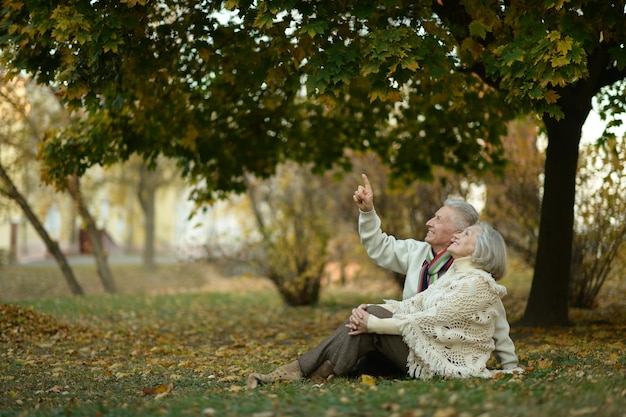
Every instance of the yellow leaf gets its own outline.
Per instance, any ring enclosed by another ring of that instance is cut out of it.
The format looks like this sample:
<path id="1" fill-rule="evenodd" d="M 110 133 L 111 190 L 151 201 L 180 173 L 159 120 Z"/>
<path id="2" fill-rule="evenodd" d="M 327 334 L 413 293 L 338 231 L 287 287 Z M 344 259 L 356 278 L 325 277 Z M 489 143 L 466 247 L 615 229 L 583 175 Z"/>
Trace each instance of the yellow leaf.
<path id="1" fill-rule="evenodd" d="M 536 368 L 541 369 L 548 369 L 548 368 L 552 367 L 552 361 L 543 357 L 542 357 L 532 363 Z"/>
<path id="2" fill-rule="evenodd" d="M 189 368 L 193 366 L 194 364 L 195 363 L 189 360 L 185 360 L 178 363 L 177 367 L 180 368 Z"/>
<path id="3" fill-rule="evenodd" d="M 412 71 L 417 71 L 420 67 L 419 63 L 412 56 L 411 58 L 407 58 L 402 61 L 402 66 L 404 69 L 408 69 Z"/>
<path id="4" fill-rule="evenodd" d="M 45 391 L 48 393 L 60 393 L 62 391 L 62 387 L 58 385 L 56 385 Z"/>
<path id="5" fill-rule="evenodd" d="M 377 64 L 373 63 L 366 63 L 363 67 L 362 71 L 362 75 L 365 76 L 379 72 L 379 67 Z"/>
<path id="6" fill-rule="evenodd" d="M 362 375 L 361 376 L 361 383 L 362 385 L 371 386 L 376 386 L 376 379 L 370 375 L 364 374 Z"/>
<path id="7" fill-rule="evenodd" d="M 20 10 L 23 8 L 24 4 L 23 2 L 18 2 L 14 1 L 12 2 L 5 2 L 5 8 L 7 4 L 9 8 L 13 10 Z"/>
<path id="8" fill-rule="evenodd" d="M 558 93 L 553 90 L 550 90 L 546 92 L 545 96 L 546 102 L 552 104 L 556 103 L 559 97 L 560 97 Z"/>
<path id="9" fill-rule="evenodd" d="M 173 383 L 169 383 L 171 384 L 160 384 L 155 387 L 149 388 L 143 388 L 142 391 L 143 396 L 154 395 L 160 395 L 161 397 L 165 396 L 162 394 L 168 394 L 172 390 L 174 386 Z"/>
<path id="10" fill-rule="evenodd" d="M 236 0 L 229 0 L 225 2 L 224 7 L 228 10 L 232 11 L 238 8 L 239 4 L 240 3 Z"/>
<path id="11" fill-rule="evenodd" d="M 557 44 L 557 51 L 564 55 L 566 55 L 571 49 L 572 51 L 573 40 L 568 37 L 566 38 L 558 41 Z"/>
<path id="12" fill-rule="evenodd" d="M 458 414 L 457 410 L 452 407 L 445 407 L 447 408 L 442 408 L 435 411 L 435 412 L 432 417 L 454 417 L 458 415 Z"/>
<path id="13" fill-rule="evenodd" d="M 189 125 L 186 130 L 185 136 L 181 138 L 181 145 L 191 150 L 196 150 L 196 141 L 199 135 L 198 130 L 193 125 Z"/>
<path id="14" fill-rule="evenodd" d="M 387 97 L 388 101 L 397 102 L 401 101 L 403 100 L 403 96 L 401 92 L 397 91 L 391 91 L 391 92 L 387 94 Z"/>

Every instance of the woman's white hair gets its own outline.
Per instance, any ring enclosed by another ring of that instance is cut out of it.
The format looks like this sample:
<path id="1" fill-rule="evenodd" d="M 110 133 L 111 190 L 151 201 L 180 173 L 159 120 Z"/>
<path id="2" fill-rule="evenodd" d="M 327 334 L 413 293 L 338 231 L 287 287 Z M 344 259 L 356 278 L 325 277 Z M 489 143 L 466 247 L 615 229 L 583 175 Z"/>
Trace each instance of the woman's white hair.
<path id="1" fill-rule="evenodd" d="M 495 230 L 491 224 L 484 222 L 480 222 L 475 225 L 481 228 L 481 232 L 476 236 L 475 244 L 475 248 L 472 254 L 472 261 L 475 265 L 488 272 L 497 280 L 501 278 L 506 274 L 507 260 L 507 255 L 506 244 L 503 238 L 499 232 Z"/>

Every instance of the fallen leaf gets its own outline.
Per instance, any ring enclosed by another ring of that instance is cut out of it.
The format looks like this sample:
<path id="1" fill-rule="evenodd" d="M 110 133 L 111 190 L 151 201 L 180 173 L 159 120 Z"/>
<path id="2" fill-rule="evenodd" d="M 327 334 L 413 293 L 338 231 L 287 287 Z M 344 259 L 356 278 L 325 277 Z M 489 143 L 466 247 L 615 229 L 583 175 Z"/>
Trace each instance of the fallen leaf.
<path id="1" fill-rule="evenodd" d="M 553 364 L 551 360 L 550 360 L 546 358 L 542 357 L 535 361 L 534 360 L 534 365 L 539 369 L 546 369 L 551 368 Z"/>
<path id="2" fill-rule="evenodd" d="M 571 416 L 590 415 L 596 415 L 598 408 L 596 407 L 587 407 L 583 408 L 570 410 L 570 414 Z"/>
<path id="3" fill-rule="evenodd" d="M 361 383 L 362 385 L 371 386 L 376 386 L 376 379 L 370 375 L 364 374 L 362 375 L 361 376 Z"/>
<path id="4" fill-rule="evenodd" d="M 399 411 L 401 407 L 400 404 L 396 403 L 383 403 L 381 406 L 382 409 L 393 412 L 397 412 Z"/>
<path id="5" fill-rule="evenodd" d="M 458 414 L 457 410 L 451 407 L 447 407 L 445 408 L 439 409 L 434 412 L 433 417 L 454 417 L 458 415 Z"/>
<path id="6" fill-rule="evenodd" d="M 260 412 L 257 412 L 252 414 L 252 417 L 272 417 L 274 416 L 274 412 L 270 411 L 264 411 Z"/>
<path id="7" fill-rule="evenodd" d="M 158 394 L 154 397 L 155 400 L 159 400 L 169 395 L 171 393 L 167 392 L 162 393 Z"/>
<path id="8" fill-rule="evenodd" d="M 173 383 L 169 383 L 171 384 L 160 384 L 155 387 L 143 388 L 141 389 L 143 396 L 156 395 L 158 396 L 162 394 L 168 394 L 174 387 Z"/>

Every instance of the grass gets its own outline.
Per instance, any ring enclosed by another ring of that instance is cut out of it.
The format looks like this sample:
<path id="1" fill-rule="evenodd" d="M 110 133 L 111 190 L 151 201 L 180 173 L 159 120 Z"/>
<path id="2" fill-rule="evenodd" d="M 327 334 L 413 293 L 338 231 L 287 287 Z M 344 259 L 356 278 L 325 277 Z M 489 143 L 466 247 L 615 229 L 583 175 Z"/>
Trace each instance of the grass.
<path id="1" fill-rule="evenodd" d="M 626 356 L 624 352 L 624 291 L 618 286 L 606 290 L 615 298 L 594 312 L 572 312 L 577 322 L 568 328 L 532 329 L 513 326 L 512 335 L 522 364 L 528 368 L 527 373 L 487 380 L 480 379 L 419 381 L 408 379 L 386 379 L 336 378 L 321 387 L 308 382 L 263 386 L 253 391 L 245 388 L 245 377 L 252 372 L 265 372 L 290 361 L 322 339 L 344 320 L 350 308 L 360 302 L 399 296 L 397 288 L 382 279 L 343 287 L 331 285 L 324 291 L 318 307 L 287 308 L 267 281 L 248 277 L 224 278 L 206 265 L 163 265 L 151 274 L 133 266 L 118 266 L 115 271 L 120 294 L 103 294 L 88 267 L 77 273 L 89 294 L 80 298 L 67 295 L 53 268 L 14 267 L 10 274 L 2 268 L 3 319 L 0 328 L 0 416 L 245 416 L 373 416 L 423 417 L 516 416 L 624 416 L 626 408 Z M 511 290 L 505 304 L 512 320 L 523 311 L 528 275 L 512 273 L 504 283 Z M 26 294 L 21 299 L 16 288 Z"/>

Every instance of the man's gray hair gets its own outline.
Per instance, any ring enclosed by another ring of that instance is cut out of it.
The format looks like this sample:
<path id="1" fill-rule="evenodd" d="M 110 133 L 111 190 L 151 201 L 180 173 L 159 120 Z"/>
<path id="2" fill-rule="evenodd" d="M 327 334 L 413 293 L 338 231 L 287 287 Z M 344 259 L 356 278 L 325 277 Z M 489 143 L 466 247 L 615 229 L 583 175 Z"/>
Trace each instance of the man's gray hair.
<path id="1" fill-rule="evenodd" d="M 454 229 L 458 231 L 461 231 L 468 227 L 477 223 L 479 218 L 479 216 L 476 210 L 473 206 L 462 199 L 457 197 L 449 197 L 444 201 L 444 205 L 454 210 L 456 215 L 451 218 L 451 222 Z"/>
<path id="2" fill-rule="evenodd" d="M 490 273 L 496 281 L 506 274 L 507 261 L 506 244 L 503 238 L 499 232 L 495 230 L 491 224 L 485 222 L 481 222 L 476 225 L 482 230 L 476 237 L 474 250 L 471 256 L 473 263 L 480 268 Z"/>

